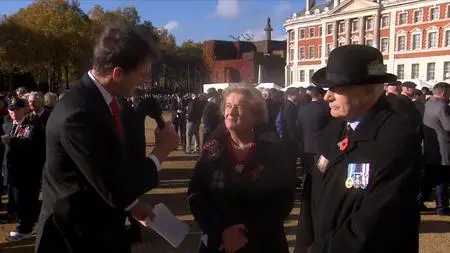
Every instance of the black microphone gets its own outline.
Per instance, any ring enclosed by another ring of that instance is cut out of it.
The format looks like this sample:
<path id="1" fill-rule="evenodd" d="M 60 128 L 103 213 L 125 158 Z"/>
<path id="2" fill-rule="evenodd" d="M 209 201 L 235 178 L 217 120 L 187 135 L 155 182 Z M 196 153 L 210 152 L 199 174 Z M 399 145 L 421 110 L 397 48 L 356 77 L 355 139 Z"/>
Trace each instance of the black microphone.
<path id="1" fill-rule="evenodd" d="M 149 113 L 148 115 L 155 120 L 159 129 L 164 129 L 165 125 L 165 123 L 162 116 L 162 109 L 160 105 L 156 99 L 152 97 L 150 97 L 146 99 L 147 101 L 147 108 L 149 109 Z"/>

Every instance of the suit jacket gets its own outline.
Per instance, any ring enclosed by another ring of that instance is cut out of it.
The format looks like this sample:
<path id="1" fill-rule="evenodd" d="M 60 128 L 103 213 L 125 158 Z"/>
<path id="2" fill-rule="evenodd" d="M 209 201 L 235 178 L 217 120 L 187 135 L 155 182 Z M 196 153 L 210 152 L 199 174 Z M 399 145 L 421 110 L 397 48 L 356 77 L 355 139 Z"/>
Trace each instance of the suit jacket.
<path id="1" fill-rule="evenodd" d="M 75 85 L 55 107 L 48 120 L 46 132 L 47 148 L 47 159 L 42 178 L 42 189 L 43 199 L 41 212 L 37 228 L 36 252 L 129 252 L 130 246 L 125 236 L 124 216 L 126 215 L 125 209 L 144 193 L 151 189 L 155 167 L 154 163 L 147 163 L 148 166 L 142 166 L 148 159 L 141 157 L 130 158 L 125 142 L 117 133 L 110 109 L 98 88 L 86 73 L 79 84 Z"/>
<path id="2" fill-rule="evenodd" d="M 285 144 L 288 148 L 288 152 L 292 155 L 289 156 L 293 159 L 297 157 L 300 152 L 300 148 L 302 148 L 302 142 L 301 137 L 297 131 L 297 127 L 296 122 L 299 106 L 288 100 L 285 100 L 284 104 L 281 109 L 282 117 L 281 115 L 282 135 L 282 139 Z"/>
<path id="3" fill-rule="evenodd" d="M 328 124 L 331 118 L 329 106 L 325 102 L 321 101 L 312 101 L 300 108 L 298 113 L 297 120 L 298 131 L 301 136 L 303 140 L 303 148 L 305 153 L 319 154 L 319 142 L 316 140 L 319 140 L 325 128 Z"/>
<path id="4" fill-rule="evenodd" d="M 343 151 L 336 145 L 343 137 L 343 133 L 347 123 L 342 120 L 333 120 L 325 130 L 322 138 L 321 155 L 315 167 L 306 178 L 300 214 L 296 252 L 303 253 L 309 248 L 311 253 L 375 253 L 418 252 L 418 241 L 420 216 L 416 199 L 420 180 L 419 156 L 420 148 L 415 144 L 419 136 L 413 127 L 407 123 L 403 117 L 394 112 L 389 104 L 383 96 L 367 114 L 354 132 L 349 134 L 349 143 Z"/>
<path id="5" fill-rule="evenodd" d="M 423 122 L 424 124 L 424 160 L 425 164 L 436 165 L 450 165 L 450 106 L 443 100 L 436 98 L 431 98 L 426 102 Z"/>
<path id="6" fill-rule="evenodd" d="M 245 166 L 239 172 L 231 162 L 231 154 L 229 149 L 228 134 L 224 127 L 220 127 L 213 134 L 209 141 L 205 143 L 204 148 L 194 169 L 188 191 L 189 206 L 199 226 L 208 237 L 207 246 L 203 245 L 199 253 L 218 253 L 221 242 L 221 234 L 224 229 L 234 224 L 244 224 L 248 230 L 249 243 L 238 253 L 270 253 L 275 252 L 279 253 L 288 252 L 288 247 L 283 226 L 283 222 L 289 214 L 292 208 L 295 190 L 294 179 L 287 164 L 283 147 L 274 134 L 256 131 L 256 151 Z"/>

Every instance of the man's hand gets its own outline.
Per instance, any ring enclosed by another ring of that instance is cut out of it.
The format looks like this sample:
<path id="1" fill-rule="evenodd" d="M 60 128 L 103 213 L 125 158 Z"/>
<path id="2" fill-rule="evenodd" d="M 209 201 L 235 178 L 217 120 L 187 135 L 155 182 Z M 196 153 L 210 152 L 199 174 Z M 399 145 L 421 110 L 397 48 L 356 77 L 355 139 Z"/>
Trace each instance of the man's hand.
<path id="1" fill-rule="evenodd" d="M 179 137 L 175 131 L 173 126 L 171 122 L 165 122 L 165 126 L 164 129 L 160 130 L 159 128 L 155 130 L 155 148 L 153 149 L 153 153 L 158 159 L 161 163 L 166 160 L 169 154 L 178 147 L 180 141 Z"/>
<path id="2" fill-rule="evenodd" d="M 242 224 L 238 224 L 229 227 L 224 230 L 222 234 L 222 243 L 223 243 L 222 247 L 224 248 L 226 253 L 233 253 L 244 247 L 248 242 L 248 239 L 245 237 L 244 232 L 246 229 L 244 225 Z"/>
<path id="3" fill-rule="evenodd" d="M 155 216 L 152 210 L 153 210 L 153 206 L 149 205 L 140 201 L 130 210 L 130 212 L 134 218 L 142 224 L 145 225 L 145 222 L 148 217 L 151 220 L 153 220 Z"/>

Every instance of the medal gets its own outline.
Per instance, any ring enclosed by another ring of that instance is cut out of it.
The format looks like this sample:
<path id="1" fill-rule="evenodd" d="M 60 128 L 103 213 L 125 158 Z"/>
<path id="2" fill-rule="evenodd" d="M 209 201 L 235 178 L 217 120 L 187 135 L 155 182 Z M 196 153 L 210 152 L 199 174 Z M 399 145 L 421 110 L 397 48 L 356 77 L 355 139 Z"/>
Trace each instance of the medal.
<path id="1" fill-rule="evenodd" d="M 347 178 L 345 182 L 346 189 L 347 187 L 348 189 L 353 187 L 353 179 L 351 178 Z"/>

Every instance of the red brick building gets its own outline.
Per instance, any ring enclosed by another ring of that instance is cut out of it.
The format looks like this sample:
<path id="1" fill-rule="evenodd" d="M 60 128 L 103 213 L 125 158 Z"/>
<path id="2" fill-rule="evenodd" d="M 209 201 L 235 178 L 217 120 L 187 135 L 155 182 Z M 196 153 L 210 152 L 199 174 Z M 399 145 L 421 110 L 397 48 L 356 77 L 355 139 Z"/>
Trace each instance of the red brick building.
<path id="1" fill-rule="evenodd" d="M 412 79 L 420 79 L 431 84 L 443 80 L 450 81 L 450 0 L 332 0 L 322 4 L 315 4 L 315 0 L 305 0 L 306 6 L 304 10 L 299 13 L 295 13 L 284 25 L 288 33 L 286 68 L 285 75 L 286 83 L 307 82 L 314 71 L 326 65 L 329 53 L 336 47 L 349 44 L 365 44 L 378 48 L 384 56 L 387 71 L 396 74 L 401 80 Z"/>
<path id="2" fill-rule="evenodd" d="M 208 83 L 236 83 L 240 82 L 257 83 L 259 70 L 261 67 L 261 82 L 272 82 L 282 86 L 284 85 L 284 72 L 286 49 L 286 41 L 277 41 L 271 40 L 271 31 L 270 22 L 266 28 L 266 39 L 262 41 L 225 41 L 213 40 L 204 42 L 204 52 L 207 63 L 209 61 L 210 74 Z"/>

